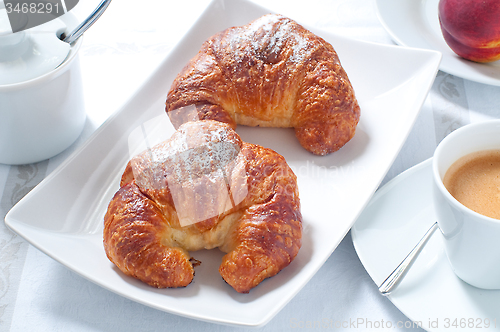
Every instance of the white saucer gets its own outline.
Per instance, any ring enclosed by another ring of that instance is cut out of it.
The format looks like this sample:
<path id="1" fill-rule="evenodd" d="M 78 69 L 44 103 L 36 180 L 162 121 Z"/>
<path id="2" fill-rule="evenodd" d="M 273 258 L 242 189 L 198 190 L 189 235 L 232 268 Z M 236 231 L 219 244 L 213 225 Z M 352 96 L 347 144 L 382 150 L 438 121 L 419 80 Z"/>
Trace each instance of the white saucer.
<path id="1" fill-rule="evenodd" d="M 361 261 L 368 273 L 378 286 L 404 258 L 436 219 L 432 201 L 432 160 L 430 159 L 399 175 L 377 191 L 352 228 L 352 237 L 354 246 Z M 435 232 L 400 285 L 389 297 L 395 306 L 421 327 L 429 331 L 500 330 L 500 291 L 491 291 L 479 289 L 466 284 L 454 274 L 445 254 L 442 233 Z"/>
<path id="2" fill-rule="evenodd" d="M 489 63 L 476 63 L 461 58 L 452 51 L 446 43 L 442 35 L 438 18 L 438 0 L 424 0 L 420 1 L 410 0 L 376 0 L 379 19 L 392 38 L 397 44 L 412 47 L 440 51 L 443 56 L 440 69 L 450 74 L 466 79 L 477 82 L 491 85 L 500 86 L 500 61 Z"/>

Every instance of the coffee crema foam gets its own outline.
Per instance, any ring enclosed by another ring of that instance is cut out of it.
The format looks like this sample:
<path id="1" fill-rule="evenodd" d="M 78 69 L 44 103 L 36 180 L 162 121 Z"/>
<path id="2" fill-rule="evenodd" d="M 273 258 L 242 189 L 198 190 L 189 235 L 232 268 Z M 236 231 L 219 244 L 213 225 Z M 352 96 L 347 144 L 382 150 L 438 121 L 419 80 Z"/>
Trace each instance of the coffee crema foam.
<path id="1" fill-rule="evenodd" d="M 447 171 L 443 179 L 443 183 L 452 196 L 462 204 L 474 211 L 483 215 L 500 220 L 500 150 L 485 150 L 472 153 L 461 158 L 454 163 Z"/>

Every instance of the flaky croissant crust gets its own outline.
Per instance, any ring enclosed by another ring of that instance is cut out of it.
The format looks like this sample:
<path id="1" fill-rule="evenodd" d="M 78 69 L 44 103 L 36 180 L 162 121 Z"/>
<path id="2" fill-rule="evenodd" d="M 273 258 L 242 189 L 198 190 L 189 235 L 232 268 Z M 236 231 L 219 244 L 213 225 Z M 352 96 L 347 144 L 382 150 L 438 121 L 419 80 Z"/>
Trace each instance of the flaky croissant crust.
<path id="1" fill-rule="evenodd" d="M 289 264 L 296 256 L 301 245 L 302 221 L 296 177 L 282 156 L 272 150 L 243 142 L 229 125 L 215 121 L 200 121 L 184 123 L 170 139 L 135 157 L 129 162 L 122 177 L 121 186 L 111 201 L 104 219 L 104 248 L 109 259 L 123 272 L 156 287 L 180 287 L 188 285 L 193 280 L 194 270 L 188 251 L 217 248 L 227 253 L 223 258 L 219 271 L 224 280 L 238 292 L 246 293 L 266 278 L 273 276 Z"/>
<path id="2" fill-rule="evenodd" d="M 268 14 L 244 26 L 229 28 L 213 36 L 204 43 L 198 53 L 176 77 L 167 96 L 166 111 L 176 128 L 186 121 L 209 119 L 225 122 L 235 128 L 237 124 L 252 126 L 293 127 L 299 141 L 303 147 L 315 154 L 324 155 L 338 150 L 354 136 L 361 112 L 351 84 L 332 45 L 288 18 L 278 15 Z M 187 111 L 190 105 L 196 107 L 196 111 Z"/>

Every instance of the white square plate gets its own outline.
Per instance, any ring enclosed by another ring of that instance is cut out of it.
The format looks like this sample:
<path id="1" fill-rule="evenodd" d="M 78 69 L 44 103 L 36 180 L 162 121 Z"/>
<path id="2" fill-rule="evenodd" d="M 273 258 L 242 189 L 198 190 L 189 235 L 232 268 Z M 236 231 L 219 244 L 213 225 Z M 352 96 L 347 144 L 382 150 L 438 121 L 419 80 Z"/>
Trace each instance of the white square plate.
<path id="1" fill-rule="evenodd" d="M 230 26 L 244 24 L 270 11 L 243 0 L 215 0 L 142 88 L 116 113 L 98 129 L 88 141 L 16 205 L 6 216 L 6 224 L 40 250 L 82 276 L 111 291 L 148 306 L 187 317 L 226 324 L 257 326 L 267 323 L 311 278 L 327 259 L 351 227 L 385 175 L 405 140 L 433 82 L 441 57 L 439 52 L 361 42 L 311 28 L 335 47 L 353 85 L 361 107 L 361 118 L 355 137 L 339 151 L 324 157 L 311 155 L 299 145 L 292 129 L 252 128 L 240 126 L 237 130 L 244 140 L 272 148 L 284 156 L 298 177 L 304 227 L 302 248 L 294 262 L 276 276 L 265 281 L 248 294 L 239 294 L 223 281 L 217 271 L 223 254 L 217 250 L 194 252 L 193 256 L 203 263 L 196 268 L 195 281 L 184 289 L 155 289 L 124 275 L 106 258 L 102 243 L 103 218 L 109 201 L 118 187 L 119 178 L 130 155 L 139 149 L 133 142 L 138 128 L 151 128 L 163 134 L 154 136 L 156 141 L 170 136 L 174 130 L 168 121 L 156 121 L 151 119 L 167 119 L 164 110 L 164 102 L 171 83 L 176 75 L 209 36 Z M 166 129 L 157 130 L 162 122 L 166 123 Z"/>

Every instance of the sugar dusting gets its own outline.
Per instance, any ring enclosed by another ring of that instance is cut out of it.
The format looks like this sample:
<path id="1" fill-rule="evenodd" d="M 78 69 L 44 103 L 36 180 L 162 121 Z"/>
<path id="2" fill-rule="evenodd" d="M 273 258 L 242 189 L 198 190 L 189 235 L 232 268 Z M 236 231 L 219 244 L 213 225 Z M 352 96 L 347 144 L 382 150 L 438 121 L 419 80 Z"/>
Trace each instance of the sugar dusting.
<path id="1" fill-rule="evenodd" d="M 235 57 L 236 62 L 241 63 L 246 55 L 245 52 L 249 52 L 257 58 L 265 58 L 265 54 L 269 55 L 272 54 L 278 55 L 286 52 L 290 48 L 291 52 L 286 60 L 296 63 L 302 62 L 310 55 L 311 43 L 308 36 L 303 36 L 296 29 L 297 23 L 278 15 L 269 15 L 263 16 L 246 26 L 233 28 L 228 31 L 227 46 L 234 51 L 238 50 L 244 52 L 233 52 Z"/>
<path id="2" fill-rule="evenodd" d="M 219 125 L 215 126 L 202 122 L 189 122 L 184 125 L 168 140 L 144 152 L 135 159 L 134 175 L 140 187 L 147 190 L 159 190 L 168 189 L 172 197 L 181 226 L 185 226 L 206 220 L 219 215 L 232 208 L 243 200 L 247 193 L 240 184 L 237 191 L 232 192 L 235 183 L 246 183 L 246 172 L 233 172 L 234 168 L 238 166 L 242 160 L 240 153 L 242 143 L 237 134 L 227 127 Z"/>

